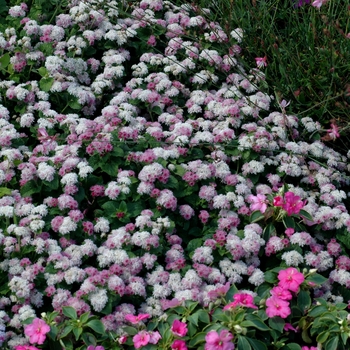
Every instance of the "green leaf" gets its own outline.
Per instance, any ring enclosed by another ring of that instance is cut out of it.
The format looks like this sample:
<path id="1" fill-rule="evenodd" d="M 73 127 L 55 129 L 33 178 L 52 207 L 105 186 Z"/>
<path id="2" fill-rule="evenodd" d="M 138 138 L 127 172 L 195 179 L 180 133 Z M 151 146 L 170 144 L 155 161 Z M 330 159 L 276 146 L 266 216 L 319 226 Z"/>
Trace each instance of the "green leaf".
<path id="1" fill-rule="evenodd" d="M 9 65 L 10 61 L 10 57 L 9 53 L 7 53 L 3 55 L 0 59 L 0 69 L 4 69 Z M 1 5 L 1 0 L 0 2 L 0 7 Z"/>
<path id="2" fill-rule="evenodd" d="M 324 306 L 317 306 L 311 310 L 308 314 L 310 317 L 317 317 L 323 314 L 328 311 L 328 308 Z"/>
<path id="3" fill-rule="evenodd" d="M 97 341 L 94 335 L 91 333 L 84 331 L 84 333 L 82 335 L 82 339 L 86 345 L 92 345 L 96 346 L 97 345 Z"/>
<path id="4" fill-rule="evenodd" d="M 312 275 L 306 278 L 308 279 L 304 280 L 308 283 L 310 282 L 315 284 L 317 285 L 321 285 L 327 281 L 328 279 L 323 276 L 319 274 L 316 273 Z"/>
<path id="5" fill-rule="evenodd" d="M 73 326 L 71 325 L 69 325 L 65 327 L 59 337 L 61 339 L 65 337 L 73 330 Z"/>
<path id="6" fill-rule="evenodd" d="M 47 181 L 43 180 L 43 184 L 49 188 L 49 189 L 54 190 L 58 189 L 59 187 L 59 181 L 57 173 L 56 172 L 52 181 Z"/>
<path id="7" fill-rule="evenodd" d="M 263 214 L 259 211 L 255 211 L 251 214 L 250 219 L 250 223 L 254 223 L 259 221 L 265 218 Z"/>
<path id="8" fill-rule="evenodd" d="M 40 89 L 45 92 L 49 92 L 55 80 L 51 77 L 43 77 L 39 82 Z"/>
<path id="9" fill-rule="evenodd" d="M 158 106 L 156 106 L 152 108 L 152 113 L 155 113 L 157 115 L 161 115 L 163 112 L 163 110 Z"/>
<path id="10" fill-rule="evenodd" d="M 297 300 L 297 304 L 303 313 L 309 309 L 311 305 L 311 298 L 308 291 L 301 290 L 298 295 Z"/>
<path id="11" fill-rule="evenodd" d="M 318 343 L 322 343 L 326 342 L 330 335 L 329 331 L 325 331 L 323 332 L 322 332 L 318 335 L 316 339 Z"/>
<path id="12" fill-rule="evenodd" d="M 70 108 L 74 109 L 75 110 L 80 110 L 82 107 L 78 101 L 77 98 L 73 98 L 75 99 L 70 100 L 68 104 Z"/>
<path id="13" fill-rule="evenodd" d="M 254 339 L 246 337 L 246 338 L 252 347 L 253 350 L 267 350 L 267 348 L 266 344 L 261 341 Z"/>
<path id="14" fill-rule="evenodd" d="M 128 214 L 132 217 L 136 217 L 136 216 L 140 215 L 141 212 L 144 208 L 144 206 L 142 202 L 136 201 L 138 202 L 127 203 L 127 210 Z"/>
<path id="15" fill-rule="evenodd" d="M 123 329 L 127 334 L 133 336 L 137 334 L 138 332 L 139 331 L 135 328 L 130 326 L 124 326 Z"/>
<path id="16" fill-rule="evenodd" d="M 105 333 L 105 328 L 102 322 L 98 320 L 92 320 L 85 324 L 96 332 L 96 333 L 103 334 Z"/>
<path id="17" fill-rule="evenodd" d="M 83 328 L 81 327 L 76 327 L 74 328 L 73 329 L 73 333 L 75 337 L 75 340 L 78 341 L 83 331 Z"/>
<path id="18" fill-rule="evenodd" d="M 73 350 L 74 348 L 73 349 L 73 344 L 71 340 L 69 339 L 60 339 L 60 343 L 61 343 L 63 349 L 66 350 Z"/>
<path id="19" fill-rule="evenodd" d="M 6 195 L 10 195 L 12 191 L 11 189 L 4 187 L 0 187 L 0 198 Z"/>
<path id="20" fill-rule="evenodd" d="M 238 339 L 237 348 L 239 350 L 251 350 L 251 347 L 248 341 L 245 336 L 238 335 Z"/>
<path id="21" fill-rule="evenodd" d="M 266 271 L 264 275 L 265 281 L 269 283 L 273 284 L 277 283 L 278 279 L 277 278 L 277 274 L 272 272 L 273 271 Z"/>
<path id="22" fill-rule="evenodd" d="M 209 324 L 210 322 L 209 313 L 204 310 L 198 310 L 197 313 L 200 321 L 204 323 Z"/>
<path id="23" fill-rule="evenodd" d="M 180 165 L 175 165 L 175 168 L 174 173 L 177 175 L 182 177 L 186 172 L 186 169 Z"/>
<path id="24" fill-rule="evenodd" d="M 269 319 L 268 323 L 270 327 L 271 328 L 276 330 L 282 333 L 285 325 L 285 321 L 280 317 L 273 317 Z"/>
<path id="25" fill-rule="evenodd" d="M 230 322 L 230 318 L 226 313 L 222 312 L 222 310 L 217 309 L 212 316 L 215 321 L 228 322 Z"/>
<path id="26" fill-rule="evenodd" d="M 80 318 L 79 319 L 82 324 L 85 324 L 88 320 L 90 316 L 90 312 L 89 311 L 84 313 L 80 316 Z"/>
<path id="27" fill-rule="evenodd" d="M 268 241 L 272 234 L 276 232 L 276 229 L 272 223 L 269 223 L 265 228 L 263 234 L 263 236 L 264 240 Z"/>
<path id="28" fill-rule="evenodd" d="M 38 70 L 38 73 L 43 77 L 47 76 L 49 74 L 48 70 L 44 67 L 40 67 Z"/>
<path id="29" fill-rule="evenodd" d="M 291 343 L 287 345 L 286 346 L 286 350 L 288 349 L 289 350 L 301 350 L 301 346 L 295 343 Z M 284 348 L 285 347 L 281 348 L 284 349 Z"/>
<path id="30" fill-rule="evenodd" d="M 326 344 L 325 345 L 324 349 L 327 350 L 333 350 L 338 349 L 339 337 L 337 336 L 335 337 L 334 337 L 328 340 Z"/>
<path id="31" fill-rule="evenodd" d="M 48 335 L 53 341 L 56 337 L 58 332 L 58 330 L 57 326 L 51 325 L 50 326 L 50 330 L 48 334 Z"/>
<path id="32" fill-rule="evenodd" d="M 114 159 L 109 159 L 108 162 L 101 160 L 103 161 L 99 162 L 99 165 L 102 171 L 106 173 L 111 176 L 116 177 L 118 174 L 118 168 L 119 170 L 118 162 L 114 161 L 112 160 Z"/>
<path id="33" fill-rule="evenodd" d="M 62 309 L 64 315 L 69 318 L 75 320 L 77 319 L 77 315 L 76 310 L 72 307 L 68 306 L 64 306 Z"/>
<path id="34" fill-rule="evenodd" d="M 29 197 L 34 194 L 36 193 L 40 193 L 41 189 L 41 185 L 40 185 L 33 180 L 31 180 L 21 187 L 20 192 L 23 198 L 24 197 Z"/>
<path id="35" fill-rule="evenodd" d="M 284 224 L 286 228 L 295 228 L 295 223 L 293 218 L 288 216 L 285 216 L 282 221 L 283 221 Z"/>
<path id="36" fill-rule="evenodd" d="M 5 0 L 0 0 L 0 14 L 3 13 L 7 12 L 8 10 L 7 4 Z"/>
<path id="37" fill-rule="evenodd" d="M 193 324 L 197 327 L 198 325 L 198 317 L 200 316 L 196 313 L 195 313 L 191 315 L 187 318 L 189 322 Z"/>
<path id="38" fill-rule="evenodd" d="M 305 218 L 310 221 L 313 221 L 313 217 L 306 211 L 302 209 L 301 209 L 299 213 L 299 214 Z"/>
<path id="39" fill-rule="evenodd" d="M 205 341 L 205 337 L 207 333 L 203 332 L 199 333 L 198 333 L 190 340 L 189 345 L 191 347 L 197 347 L 198 345 L 199 344 L 204 342 Z"/>
<path id="40" fill-rule="evenodd" d="M 257 318 L 249 320 L 247 320 L 243 321 L 240 325 L 247 328 L 250 327 L 254 327 L 260 330 L 265 331 L 269 331 L 270 329 L 267 325 Z"/>
<path id="41" fill-rule="evenodd" d="M 258 296 L 262 298 L 266 298 L 270 296 L 269 293 L 271 289 L 271 285 L 267 283 L 264 283 L 258 286 L 257 292 Z"/>
<path id="42" fill-rule="evenodd" d="M 231 301 L 232 303 L 233 297 L 233 296 L 239 292 L 239 291 L 235 285 L 233 284 L 230 288 L 226 294 L 225 298 L 226 302 L 230 303 Z"/>

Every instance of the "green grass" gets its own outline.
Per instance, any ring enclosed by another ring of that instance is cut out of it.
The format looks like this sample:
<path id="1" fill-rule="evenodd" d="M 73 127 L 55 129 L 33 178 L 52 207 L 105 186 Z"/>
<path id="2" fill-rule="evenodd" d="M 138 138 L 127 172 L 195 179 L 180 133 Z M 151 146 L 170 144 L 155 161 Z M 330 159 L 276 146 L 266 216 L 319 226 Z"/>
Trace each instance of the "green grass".
<path id="1" fill-rule="evenodd" d="M 328 129 L 331 122 L 336 123 L 341 129 L 341 137 L 332 145 L 339 150 L 350 149 L 350 134 L 348 128 L 350 113 L 350 39 L 347 35 L 350 31 L 350 6 L 346 6 L 343 1 L 331 0 L 319 9 L 313 7 L 309 4 L 298 7 L 294 6 L 297 0 L 198 0 L 197 3 L 203 8 L 210 8 L 212 19 L 218 21 L 228 33 L 238 27 L 243 29 L 245 35 L 241 44 L 243 60 L 248 67 L 255 67 L 255 57 L 267 57 L 268 66 L 264 69 L 269 93 L 276 96 L 279 101 L 283 99 L 290 101 L 289 112 L 295 114 L 301 118 L 307 116 L 319 121 L 323 125 L 324 129 Z"/>

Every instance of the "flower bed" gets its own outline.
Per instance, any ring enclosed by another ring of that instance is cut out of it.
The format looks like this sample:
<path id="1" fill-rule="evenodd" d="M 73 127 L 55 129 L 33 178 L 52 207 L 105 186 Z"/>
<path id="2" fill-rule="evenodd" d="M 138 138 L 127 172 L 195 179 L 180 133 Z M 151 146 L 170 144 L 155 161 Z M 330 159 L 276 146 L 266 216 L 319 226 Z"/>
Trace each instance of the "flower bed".
<path id="1" fill-rule="evenodd" d="M 239 62 L 240 44 L 245 32 L 238 28 L 226 34 L 218 23 L 207 22 L 205 10 L 186 4 L 179 6 L 160 0 L 125 3 L 81 2 L 73 0 L 66 5 L 36 2 L 10 7 L 6 28 L 0 36 L 0 70 L 3 79 L 0 83 L 0 170 L 1 262 L 0 313 L 3 347 L 16 350 L 55 349 L 234 349 L 299 349 L 320 344 L 326 349 L 346 349 L 349 345 L 348 307 L 350 280 L 349 236 L 350 216 L 347 209 L 348 157 L 336 152 L 320 141 L 322 131 L 318 123 L 307 117 L 300 119 L 286 112 L 287 101 L 276 101 L 258 88 L 264 81 L 263 65 L 246 72 Z"/>

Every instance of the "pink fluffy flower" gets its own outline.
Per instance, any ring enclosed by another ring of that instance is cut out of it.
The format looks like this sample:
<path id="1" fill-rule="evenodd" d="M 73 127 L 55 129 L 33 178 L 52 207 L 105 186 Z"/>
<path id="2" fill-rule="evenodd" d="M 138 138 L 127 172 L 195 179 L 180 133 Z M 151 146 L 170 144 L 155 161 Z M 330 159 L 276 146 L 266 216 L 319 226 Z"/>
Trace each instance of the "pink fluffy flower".
<path id="1" fill-rule="evenodd" d="M 257 194 L 257 196 L 251 195 L 248 196 L 248 199 L 250 202 L 251 203 L 250 208 L 252 211 L 258 211 L 258 210 L 262 213 L 264 213 L 266 211 L 268 202 L 266 196 L 262 194 Z"/>
<path id="2" fill-rule="evenodd" d="M 36 318 L 35 318 L 31 324 L 26 326 L 25 327 L 24 329 L 25 335 L 29 336 L 29 340 L 31 344 L 37 343 L 38 344 L 43 344 L 46 338 L 46 333 L 50 332 L 50 327 L 42 319 Z"/>
<path id="3" fill-rule="evenodd" d="M 279 281 L 280 281 L 278 285 L 283 288 L 289 290 L 293 292 L 297 292 L 301 283 L 303 282 L 305 278 L 303 274 L 299 272 L 296 268 L 292 267 L 287 268 L 287 269 L 279 271 L 278 277 Z"/>
<path id="4" fill-rule="evenodd" d="M 176 340 L 172 343 L 171 348 L 171 349 L 176 350 L 186 350 L 188 349 L 186 345 L 186 342 L 182 340 Z"/>
<path id="5" fill-rule="evenodd" d="M 234 348 L 234 344 L 230 341 L 233 339 L 233 335 L 227 330 L 222 330 L 219 335 L 216 331 L 211 331 L 206 334 L 205 338 L 206 342 L 205 346 L 205 350 L 233 350 Z"/>
<path id="6" fill-rule="evenodd" d="M 233 296 L 234 301 L 233 302 L 227 305 L 222 309 L 225 310 L 231 309 L 238 306 L 248 307 L 250 308 L 257 309 L 257 307 L 258 306 L 254 305 L 254 301 L 253 296 L 247 293 L 238 293 Z"/>
<path id="7" fill-rule="evenodd" d="M 171 329 L 171 332 L 175 335 L 181 337 L 187 336 L 186 335 L 188 331 L 187 326 L 187 324 L 176 319 L 173 322 Z"/>
<path id="8" fill-rule="evenodd" d="M 281 318 L 285 318 L 289 316 L 291 314 L 291 310 L 289 306 L 289 302 L 286 301 L 279 298 L 275 296 L 272 296 L 266 300 L 266 307 L 267 305 L 266 313 L 268 317 L 280 316 Z"/>

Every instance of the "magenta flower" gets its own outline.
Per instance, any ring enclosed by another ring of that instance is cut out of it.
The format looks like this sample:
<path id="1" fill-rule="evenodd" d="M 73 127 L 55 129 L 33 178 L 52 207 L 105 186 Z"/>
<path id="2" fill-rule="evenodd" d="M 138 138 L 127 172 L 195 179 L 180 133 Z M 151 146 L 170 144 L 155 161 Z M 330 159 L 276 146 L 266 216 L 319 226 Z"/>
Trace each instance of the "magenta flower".
<path id="1" fill-rule="evenodd" d="M 289 323 L 285 323 L 284 328 L 285 331 L 287 331 L 291 330 L 295 332 L 297 332 L 297 329 L 296 328 L 292 326 L 293 325 Z"/>
<path id="2" fill-rule="evenodd" d="M 296 268 L 292 267 L 287 268 L 287 269 L 279 271 L 278 277 L 279 281 L 279 282 L 278 286 L 283 287 L 281 288 L 287 289 L 293 292 L 297 292 L 301 283 L 303 282 L 305 278 L 303 274 L 299 272 Z"/>
<path id="3" fill-rule="evenodd" d="M 264 213 L 266 211 L 268 202 L 266 196 L 262 194 L 257 194 L 257 196 L 251 195 L 248 196 L 248 199 L 251 203 L 250 208 L 252 211 L 258 211 L 258 210 L 262 213 Z"/>
<path id="4" fill-rule="evenodd" d="M 247 293 L 238 293 L 233 296 L 234 301 L 224 307 L 223 310 L 227 310 L 239 306 L 247 307 L 257 309 L 257 307 L 258 306 L 254 305 L 254 301 L 253 296 Z"/>
<path id="5" fill-rule="evenodd" d="M 285 318 L 289 316 L 291 314 L 291 310 L 289 306 L 289 302 L 286 301 L 274 296 L 272 296 L 266 300 L 266 307 L 267 305 L 266 313 L 268 317 L 280 316 L 281 318 Z"/>
<path id="6" fill-rule="evenodd" d="M 175 335 L 181 337 L 187 336 L 186 335 L 188 331 L 187 326 L 187 324 L 180 321 L 176 319 L 173 322 L 171 329 L 171 332 Z"/>
<path id="7" fill-rule="evenodd" d="M 205 337 L 206 342 L 205 346 L 205 350 L 233 350 L 235 346 L 234 345 L 231 341 L 233 339 L 233 335 L 227 330 L 222 330 L 219 335 L 216 331 L 209 331 Z"/>
<path id="8" fill-rule="evenodd" d="M 278 207 L 282 207 L 284 202 L 283 203 L 283 198 L 280 196 L 276 196 L 273 200 L 273 205 Z"/>
<path id="9" fill-rule="evenodd" d="M 172 343 L 171 348 L 171 349 L 176 350 L 188 350 L 187 345 L 186 347 L 186 342 L 183 340 L 176 340 Z"/>
<path id="10" fill-rule="evenodd" d="M 29 336 L 29 340 L 31 344 L 37 343 L 38 344 L 43 344 L 46 338 L 46 333 L 50 332 L 50 327 L 42 320 L 43 319 L 35 318 L 31 324 L 26 326 L 25 327 L 24 329 L 25 335 Z"/>
<path id="11" fill-rule="evenodd" d="M 136 324 L 140 322 L 145 319 L 149 318 L 150 316 L 150 314 L 140 314 L 137 316 L 135 316 L 131 314 L 126 314 L 124 319 L 134 324 Z"/>
<path id="12" fill-rule="evenodd" d="M 279 286 L 276 286 L 270 291 L 271 295 L 279 298 L 283 300 L 290 300 L 292 299 L 292 295 L 289 290 Z"/>
<path id="13" fill-rule="evenodd" d="M 96 347 L 92 345 L 89 345 L 87 348 L 87 350 L 105 350 L 103 346 L 96 346 Z"/>
<path id="14" fill-rule="evenodd" d="M 16 350 L 40 350 L 37 347 L 28 345 L 19 345 L 14 347 L 15 349 Z"/>
<path id="15" fill-rule="evenodd" d="M 133 339 L 134 347 L 137 349 L 141 348 L 142 346 L 146 346 L 150 341 L 151 338 L 149 333 L 143 330 L 141 331 L 133 337 Z"/>
<path id="16" fill-rule="evenodd" d="M 300 197 L 289 191 L 285 193 L 284 197 L 285 201 L 282 207 L 283 209 L 287 211 L 288 216 L 292 215 L 293 214 L 298 214 L 302 208 L 303 208 L 306 203 L 306 201 L 302 201 Z"/>

